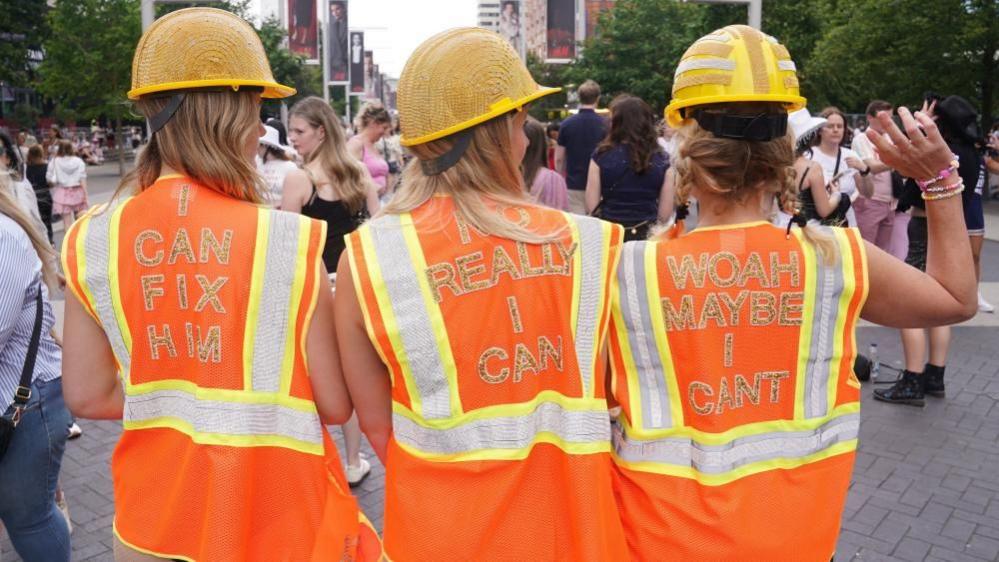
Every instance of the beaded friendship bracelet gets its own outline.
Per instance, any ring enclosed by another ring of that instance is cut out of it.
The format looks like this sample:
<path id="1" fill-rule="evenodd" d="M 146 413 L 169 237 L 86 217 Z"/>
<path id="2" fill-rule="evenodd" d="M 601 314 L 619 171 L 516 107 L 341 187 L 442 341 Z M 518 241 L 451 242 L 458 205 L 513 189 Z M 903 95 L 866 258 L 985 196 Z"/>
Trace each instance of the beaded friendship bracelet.
<path id="1" fill-rule="evenodd" d="M 938 201 L 959 195 L 964 191 L 965 187 L 963 182 L 955 184 L 947 189 L 936 189 L 933 191 L 925 191 L 920 195 L 924 201 Z"/>
<path id="2" fill-rule="evenodd" d="M 953 159 L 948 167 L 939 172 L 936 177 L 926 180 L 916 180 L 916 182 L 922 191 L 926 191 L 927 187 L 948 178 L 959 169 L 959 158 L 957 155 L 953 155 Z"/>

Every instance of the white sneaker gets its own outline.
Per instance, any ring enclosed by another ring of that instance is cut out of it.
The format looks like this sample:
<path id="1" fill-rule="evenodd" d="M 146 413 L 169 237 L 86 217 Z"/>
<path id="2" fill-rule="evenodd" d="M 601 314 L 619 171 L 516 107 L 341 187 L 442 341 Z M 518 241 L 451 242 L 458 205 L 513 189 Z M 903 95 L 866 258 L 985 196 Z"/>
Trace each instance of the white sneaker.
<path id="1" fill-rule="evenodd" d="M 355 487 L 361 484 L 370 473 L 371 469 L 370 463 L 361 456 L 359 465 L 355 466 L 348 464 L 346 468 L 346 474 L 350 487 Z"/>
<path id="2" fill-rule="evenodd" d="M 978 297 L 978 307 L 979 311 L 987 313 L 994 313 L 995 308 L 992 304 L 985 300 L 980 291 L 979 290 Z"/>
<path id="3" fill-rule="evenodd" d="M 74 422 L 69 426 L 68 431 L 67 440 L 73 440 L 78 438 L 83 434 L 82 428 L 78 424 Z"/>

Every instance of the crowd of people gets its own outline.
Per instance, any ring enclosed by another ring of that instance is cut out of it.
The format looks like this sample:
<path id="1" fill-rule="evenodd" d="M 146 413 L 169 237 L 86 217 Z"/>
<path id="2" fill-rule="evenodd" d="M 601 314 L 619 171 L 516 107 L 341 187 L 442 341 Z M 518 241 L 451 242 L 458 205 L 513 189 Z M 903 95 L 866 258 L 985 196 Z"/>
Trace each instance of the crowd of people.
<path id="1" fill-rule="evenodd" d="M 929 96 L 919 112 L 876 99 L 867 107 L 867 131 L 852 131 L 840 109 L 807 112 L 790 52 L 775 38 L 747 26 L 727 26 L 696 40 L 680 60 L 663 121 L 642 98 L 620 93 L 602 110 L 600 85 L 583 82 L 575 115 L 548 125 L 528 117 L 528 104 L 560 89 L 538 85 L 507 40 L 484 29 L 458 28 L 429 37 L 411 56 L 398 83 L 398 117 L 375 102 L 363 105 L 349 131 L 328 103 L 311 96 L 292 105 L 286 122 L 260 119 L 261 98 L 288 98 L 295 90 L 275 81 L 254 29 L 229 11 L 189 7 L 158 19 L 136 46 L 130 98 L 149 124 L 149 139 L 109 203 L 87 210 L 86 166 L 66 139 L 22 151 L 2 134 L 0 203 L 0 518 L 23 560 L 69 560 L 69 524 L 56 503 L 58 475 L 71 417 L 122 420 L 123 431 L 112 458 L 116 560 L 558 560 L 830 560 L 835 549 L 858 441 L 861 384 L 855 373 L 859 319 L 902 329 L 907 368 L 891 387 L 874 391 L 880 401 L 921 405 L 925 394 L 944 395 L 945 327 L 991 307 L 976 292 L 986 168 L 996 171 L 999 134 L 983 142 L 972 106 L 960 96 Z M 350 493 L 372 470 L 359 451 L 363 433 L 386 468 L 384 530 L 380 538 Z M 35 180 L 51 193 L 51 214 L 62 216 L 67 228 L 57 264 L 51 232 Z M 57 335 L 49 294 L 66 287 L 64 342 Z M 340 425 L 347 461 L 342 464 L 327 427 Z M 199 64 L 175 65 L 177 52 Z"/>

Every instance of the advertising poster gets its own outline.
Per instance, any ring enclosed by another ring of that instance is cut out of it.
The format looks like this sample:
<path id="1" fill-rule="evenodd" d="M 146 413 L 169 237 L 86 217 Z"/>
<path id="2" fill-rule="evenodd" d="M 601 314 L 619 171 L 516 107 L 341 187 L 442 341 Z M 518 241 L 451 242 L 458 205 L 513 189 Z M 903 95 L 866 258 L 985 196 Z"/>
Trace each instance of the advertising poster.
<path id="1" fill-rule="evenodd" d="M 524 36 L 522 12 L 522 3 L 518 0 L 503 0 L 501 3 L 501 8 L 498 27 L 499 34 L 506 39 L 520 56 L 524 58 Z"/>
<path id="2" fill-rule="evenodd" d="M 304 57 L 310 61 L 314 62 L 318 60 L 319 47 L 318 42 L 318 28 L 316 0 L 288 0 L 288 27 L 289 47 L 291 51 Z"/>
<path id="3" fill-rule="evenodd" d="M 327 61 L 329 66 L 328 73 L 330 82 L 336 84 L 347 84 L 349 79 L 350 51 L 350 40 L 348 26 L 348 17 L 347 0 L 330 0 L 327 19 L 328 25 L 328 48 Z"/>
<path id="4" fill-rule="evenodd" d="M 586 22 L 585 36 L 588 40 L 594 37 L 599 33 L 599 19 L 603 13 L 612 9 L 616 0 L 585 0 Z"/>
<path id="5" fill-rule="evenodd" d="M 374 73 L 373 52 L 367 49 L 364 53 L 364 72 L 363 93 L 366 98 L 370 98 L 374 97 Z"/>
<path id="6" fill-rule="evenodd" d="M 349 53 L 350 69 L 349 77 L 350 81 L 350 93 L 359 95 L 364 93 L 365 76 L 364 55 L 364 33 L 359 31 L 353 31 L 349 33 L 350 41 Z"/>
<path id="7" fill-rule="evenodd" d="M 575 58 L 576 52 L 575 4 L 577 0 L 547 0 L 546 57 L 546 62 L 568 62 Z"/>

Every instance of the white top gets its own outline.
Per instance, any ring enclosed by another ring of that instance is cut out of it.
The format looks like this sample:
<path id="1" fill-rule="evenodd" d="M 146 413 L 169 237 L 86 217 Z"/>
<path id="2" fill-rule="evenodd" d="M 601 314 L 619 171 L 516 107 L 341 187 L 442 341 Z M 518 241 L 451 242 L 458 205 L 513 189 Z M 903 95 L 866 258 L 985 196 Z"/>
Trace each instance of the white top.
<path id="1" fill-rule="evenodd" d="M 86 179 L 86 165 L 83 160 L 76 156 L 60 156 L 50 160 L 47 170 L 46 179 L 51 186 L 56 187 L 71 187 L 81 185 L 81 182 Z"/>
<path id="2" fill-rule="evenodd" d="M 853 150 L 840 147 L 840 153 L 839 172 L 847 172 L 839 180 L 839 188 L 843 196 L 851 196 L 857 189 L 854 176 L 857 172 L 846 163 L 848 156 L 860 160 L 859 156 Z M 833 178 L 837 160 L 836 155 L 828 156 L 817 146 L 813 146 L 811 152 L 811 159 L 819 164 L 823 171 L 824 181 L 827 185 Z M 852 205 L 846 215 L 850 226 L 858 226 Z"/>
<path id="3" fill-rule="evenodd" d="M 294 162 L 274 159 L 266 162 L 259 167 L 259 171 L 263 177 L 268 188 L 267 192 L 263 194 L 264 202 L 272 207 L 278 207 L 282 200 L 285 176 L 290 172 L 299 168 Z"/>

